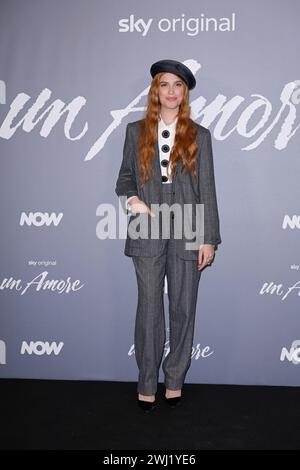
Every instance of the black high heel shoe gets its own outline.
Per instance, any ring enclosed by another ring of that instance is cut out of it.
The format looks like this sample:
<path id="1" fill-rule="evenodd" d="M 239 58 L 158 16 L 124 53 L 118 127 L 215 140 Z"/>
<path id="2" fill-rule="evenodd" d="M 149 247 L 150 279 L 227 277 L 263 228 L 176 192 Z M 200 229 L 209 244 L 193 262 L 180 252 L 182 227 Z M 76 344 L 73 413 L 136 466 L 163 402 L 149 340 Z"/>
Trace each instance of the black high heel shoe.
<path id="1" fill-rule="evenodd" d="M 167 398 L 168 397 L 164 396 L 165 401 L 171 408 L 175 408 L 181 404 L 181 401 L 183 397 L 182 395 L 177 397 Z"/>
<path id="2" fill-rule="evenodd" d="M 137 397 L 138 404 L 141 409 L 146 413 L 148 413 L 152 411 L 156 408 L 157 404 L 157 403 L 156 399 L 154 402 L 150 402 L 142 400 L 141 400 L 138 398 Z"/>

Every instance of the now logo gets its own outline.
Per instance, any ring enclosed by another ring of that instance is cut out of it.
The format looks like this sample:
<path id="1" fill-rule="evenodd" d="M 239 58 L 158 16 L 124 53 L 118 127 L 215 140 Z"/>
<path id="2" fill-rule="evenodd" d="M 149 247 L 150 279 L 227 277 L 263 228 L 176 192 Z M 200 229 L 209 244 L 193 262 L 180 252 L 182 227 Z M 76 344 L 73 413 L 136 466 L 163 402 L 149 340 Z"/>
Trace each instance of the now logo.
<path id="1" fill-rule="evenodd" d="M 0 104 L 6 104 L 6 85 L 4 81 L 2 80 L 0 80 Z"/>
<path id="2" fill-rule="evenodd" d="M 6 363 L 6 345 L 4 341 L 2 340 L 0 340 L 0 365 L 5 365 Z"/>
<path id="3" fill-rule="evenodd" d="M 46 342 L 40 341 L 35 341 L 37 342 L 31 341 L 29 343 L 23 340 L 20 353 L 23 355 L 26 354 L 30 354 L 30 355 L 34 354 L 39 356 L 44 355 L 44 354 L 49 355 L 53 354 L 57 356 L 60 352 L 64 345 L 63 341 L 59 343 L 54 342 L 50 343 L 47 340 Z"/>
<path id="4" fill-rule="evenodd" d="M 20 220 L 20 224 L 21 226 L 25 225 L 29 226 L 33 225 L 39 227 L 44 225 L 48 226 L 52 224 L 56 226 L 59 224 L 63 216 L 63 212 L 58 214 L 54 213 L 49 214 L 48 212 L 41 213 L 43 212 L 31 212 L 27 213 L 23 212 L 21 214 Z"/>
<path id="5" fill-rule="evenodd" d="M 300 363 L 300 340 L 297 340 L 293 342 L 291 347 L 289 351 L 287 348 L 283 347 L 281 352 L 280 361 L 284 361 L 285 359 L 294 364 L 297 365 Z"/>
<path id="6" fill-rule="evenodd" d="M 282 227 L 284 229 L 286 229 L 288 226 L 290 229 L 294 229 L 296 228 L 300 229 L 300 216 L 294 215 L 291 217 L 287 215 L 285 215 L 283 220 Z"/>

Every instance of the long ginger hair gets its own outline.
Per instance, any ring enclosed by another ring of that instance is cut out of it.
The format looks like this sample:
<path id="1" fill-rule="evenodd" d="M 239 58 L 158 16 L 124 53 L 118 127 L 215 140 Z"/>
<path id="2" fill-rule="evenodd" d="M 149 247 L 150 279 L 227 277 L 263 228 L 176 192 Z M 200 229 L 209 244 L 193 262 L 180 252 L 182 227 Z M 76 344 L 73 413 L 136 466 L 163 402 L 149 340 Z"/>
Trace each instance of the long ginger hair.
<path id="1" fill-rule="evenodd" d="M 156 74 L 153 79 L 149 90 L 147 108 L 145 117 L 141 120 L 139 136 L 137 145 L 140 177 L 140 183 L 142 187 L 153 175 L 153 170 L 152 163 L 155 152 L 155 148 L 158 138 L 157 129 L 160 112 L 160 106 L 158 87 L 159 89 L 159 81 L 164 72 Z M 196 136 L 197 132 L 196 125 L 190 117 L 189 92 L 188 86 L 183 82 L 184 89 L 183 98 L 179 108 L 178 117 L 174 142 L 171 152 L 167 169 L 170 174 L 169 166 L 171 161 L 172 165 L 171 177 L 175 174 L 177 163 L 181 160 L 183 163 L 185 172 L 191 171 L 194 176 L 196 173 L 196 155 L 197 149 Z"/>

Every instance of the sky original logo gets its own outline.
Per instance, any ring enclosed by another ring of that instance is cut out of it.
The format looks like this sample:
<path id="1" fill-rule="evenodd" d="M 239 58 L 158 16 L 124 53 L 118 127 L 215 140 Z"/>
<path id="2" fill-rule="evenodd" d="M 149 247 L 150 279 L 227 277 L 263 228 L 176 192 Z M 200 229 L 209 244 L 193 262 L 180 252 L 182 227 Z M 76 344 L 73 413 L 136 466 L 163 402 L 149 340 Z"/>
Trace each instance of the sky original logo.
<path id="1" fill-rule="evenodd" d="M 154 26 L 159 32 L 166 33 L 170 33 L 179 32 L 184 33 L 188 36 L 196 36 L 203 32 L 213 31 L 224 32 L 231 32 L 236 30 L 236 14 L 232 12 L 231 16 L 223 17 L 219 18 L 215 17 L 207 17 L 205 14 L 201 13 L 199 17 L 187 17 L 183 12 L 180 17 L 174 18 L 158 18 L 154 24 L 154 18 L 143 19 L 145 18 L 139 18 L 132 14 L 127 18 L 120 19 L 118 23 L 120 33 L 137 33 L 144 37 L 147 36 L 150 31 L 150 27 L 154 30 Z"/>

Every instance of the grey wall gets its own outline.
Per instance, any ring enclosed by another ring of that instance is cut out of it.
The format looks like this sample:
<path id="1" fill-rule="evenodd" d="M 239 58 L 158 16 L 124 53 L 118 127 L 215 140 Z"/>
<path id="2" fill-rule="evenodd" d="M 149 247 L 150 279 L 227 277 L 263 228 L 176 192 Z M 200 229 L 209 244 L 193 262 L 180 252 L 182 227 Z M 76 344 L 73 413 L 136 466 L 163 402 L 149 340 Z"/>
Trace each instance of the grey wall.
<path id="1" fill-rule="evenodd" d="M 172 58 L 185 62 L 196 74 L 197 86 L 191 93 L 192 118 L 212 131 L 222 242 L 211 267 L 204 270 L 200 281 L 193 358 L 186 382 L 205 383 L 300 385 L 299 276 L 299 117 L 299 39 L 298 22 L 300 6 L 298 1 L 192 1 L 184 3 L 178 0 L 163 2 L 73 0 L 41 1 L 2 0 L 0 8 L 0 126 L 1 178 L 0 376 L 55 379 L 138 380 L 133 347 L 134 322 L 137 300 L 137 286 L 132 260 L 123 254 L 125 239 L 100 239 L 103 204 L 109 204 L 112 221 L 120 210 L 114 188 L 121 161 L 126 123 L 142 118 L 150 79 L 149 66 L 159 59 Z M 218 19 L 219 30 L 196 31 L 194 19 L 206 17 Z M 120 31 L 119 21 L 130 19 L 151 21 L 146 33 L 140 20 L 134 31 Z M 185 29 L 162 31 L 169 24 L 163 18 L 185 19 Z M 222 31 L 219 18 L 235 18 L 234 30 Z M 58 287 L 44 289 L 48 280 L 62 281 Z M 166 317 L 169 303 L 165 294 Z M 73 290 L 67 291 L 68 283 L 73 284 Z"/>

